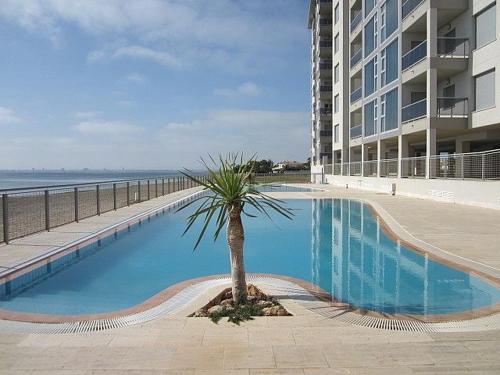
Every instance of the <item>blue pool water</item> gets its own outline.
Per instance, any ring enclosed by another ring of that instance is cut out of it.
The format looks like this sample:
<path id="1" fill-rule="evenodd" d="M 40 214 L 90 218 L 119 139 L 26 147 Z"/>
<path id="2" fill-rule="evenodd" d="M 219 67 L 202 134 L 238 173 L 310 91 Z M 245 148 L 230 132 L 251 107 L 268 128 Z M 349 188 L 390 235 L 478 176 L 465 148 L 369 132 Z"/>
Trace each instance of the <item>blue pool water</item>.
<path id="1" fill-rule="evenodd" d="M 440 264 L 398 245 L 386 236 L 366 206 L 356 201 L 327 199 L 323 200 L 290 200 L 285 202 L 296 211 L 293 222 L 275 215 L 273 224 L 264 219 L 245 219 L 246 238 L 245 259 L 247 272 L 280 274 L 303 279 L 313 283 L 334 295 L 338 299 L 358 307 L 385 313 L 404 313 L 422 315 L 461 312 L 491 305 L 500 302 L 500 290 L 479 278 Z M 127 308 L 140 303 L 173 284 L 192 278 L 229 272 L 229 258 L 224 237 L 214 244 L 208 237 L 199 249 L 193 252 L 196 230 L 181 238 L 188 211 L 179 213 L 170 212 L 133 227 L 130 232 L 125 231 L 80 251 L 80 259 L 74 259 L 70 265 L 54 264 L 48 277 L 0 301 L 0 308 L 27 312 L 72 315 L 108 312 Z"/>

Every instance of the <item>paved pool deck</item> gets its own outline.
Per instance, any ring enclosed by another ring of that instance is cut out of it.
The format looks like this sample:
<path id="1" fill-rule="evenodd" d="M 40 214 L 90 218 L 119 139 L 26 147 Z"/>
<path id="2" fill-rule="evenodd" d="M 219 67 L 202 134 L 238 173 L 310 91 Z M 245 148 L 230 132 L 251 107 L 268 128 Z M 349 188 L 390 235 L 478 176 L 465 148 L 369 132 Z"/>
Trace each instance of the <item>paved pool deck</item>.
<path id="1" fill-rule="evenodd" d="M 389 331 L 357 326 L 324 317 L 306 309 L 293 299 L 283 299 L 283 304 L 295 315 L 291 317 L 261 317 L 238 326 L 223 322 L 216 325 L 204 318 L 186 318 L 188 314 L 204 304 L 222 288 L 218 287 L 208 291 L 173 316 L 163 317 L 141 325 L 89 333 L 69 334 L 16 334 L 0 332 L 0 374 L 279 374 L 301 374 L 305 375 L 342 374 L 500 374 L 500 330 L 463 333 L 432 333 Z M 303 197 L 314 196 L 363 199 L 379 205 L 412 235 L 434 246 L 490 267 L 492 272 L 500 267 L 500 211 L 402 197 L 377 194 L 351 189 L 347 190 L 321 185 L 327 191 L 315 193 L 297 193 Z M 169 196 L 145 203 L 142 208 L 138 205 L 107 214 L 48 232 L 24 238 L 22 242 L 0 247 L 2 263 L 11 267 L 17 259 L 23 260 L 51 249 L 67 239 L 57 236 L 80 236 L 161 204 L 179 197 Z M 6 252 L 20 250 L 24 246 L 25 250 L 9 256 Z"/>

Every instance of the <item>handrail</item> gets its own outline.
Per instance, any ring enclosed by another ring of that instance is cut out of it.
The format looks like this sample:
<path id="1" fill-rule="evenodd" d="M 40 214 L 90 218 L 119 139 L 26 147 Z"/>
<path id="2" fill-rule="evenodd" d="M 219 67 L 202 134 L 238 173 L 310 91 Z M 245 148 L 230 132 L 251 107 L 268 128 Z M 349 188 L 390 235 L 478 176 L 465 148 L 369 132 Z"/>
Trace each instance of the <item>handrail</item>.
<path id="1" fill-rule="evenodd" d="M 409 51 L 402 56 L 402 71 L 406 70 L 413 66 L 427 57 L 427 40 L 424 40 L 419 44 Z M 413 54 L 415 57 L 411 58 Z M 420 51 L 420 54 L 416 53 Z"/>
<path id="2" fill-rule="evenodd" d="M 362 95 L 362 87 L 360 87 L 352 92 L 351 91 L 350 98 L 351 104 L 355 103 L 356 102 L 361 99 Z"/>
<path id="3" fill-rule="evenodd" d="M 361 22 L 361 21 L 363 17 L 361 9 L 356 16 L 352 19 L 350 26 L 350 32 L 352 33 Z"/>
<path id="4" fill-rule="evenodd" d="M 422 100 L 412 103 L 401 108 L 401 119 L 402 123 L 414 120 L 420 118 L 425 117 L 427 113 L 427 99 L 422 99 Z"/>
<path id="5" fill-rule="evenodd" d="M 362 49 L 359 49 L 356 53 L 351 56 L 350 64 L 350 68 L 352 68 L 358 64 L 361 60 L 362 56 Z"/>
<path id="6" fill-rule="evenodd" d="M 424 2 L 424 0 L 406 0 L 402 5 L 402 20 L 404 20 L 407 16 L 411 14 L 413 10 L 417 8 L 418 6 Z"/>

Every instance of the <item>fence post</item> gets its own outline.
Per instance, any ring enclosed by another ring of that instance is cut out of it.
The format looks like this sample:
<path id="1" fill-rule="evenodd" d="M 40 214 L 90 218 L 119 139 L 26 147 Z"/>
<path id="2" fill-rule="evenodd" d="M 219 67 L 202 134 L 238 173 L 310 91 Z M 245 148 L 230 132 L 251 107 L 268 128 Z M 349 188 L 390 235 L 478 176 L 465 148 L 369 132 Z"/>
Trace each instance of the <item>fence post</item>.
<path id="1" fill-rule="evenodd" d="M 49 191 L 45 189 L 44 193 L 45 215 L 45 228 L 48 232 L 50 229 L 50 218 L 49 199 Z"/>
<path id="2" fill-rule="evenodd" d="M 462 153 L 461 158 L 461 178 L 464 179 L 464 156 Z"/>
<path id="3" fill-rule="evenodd" d="M 170 194 L 170 178 L 167 178 L 167 194 Z"/>
<path id="4" fill-rule="evenodd" d="M 79 223 L 79 206 L 78 191 L 78 187 L 75 187 L 74 190 L 74 198 L 75 216 L 75 222 Z"/>
<path id="5" fill-rule="evenodd" d="M 166 195 L 165 194 L 165 180 L 166 179 L 162 178 L 162 196 Z"/>
<path id="6" fill-rule="evenodd" d="M 3 194 L 2 197 L 2 208 L 3 214 L 2 212 L 3 220 L 3 233 L 4 241 L 7 245 L 9 242 L 9 230 L 8 209 L 8 194 Z"/>
<path id="7" fill-rule="evenodd" d="M 113 185 L 113 205 L 115 212 L 117 209 L 117 187 L 115 182 Z"/>
<path id="8" fill-rule="evenodd" d="M 158 179 L 155 179 L 155 196 L 157 199 L 158 195 Z"/>
<path id="9" fill-rule="evenodd" d="M 148 178 L 147 183 L 147 200 L 150 200 L 150 181 Z"/>
<path id="10" fill-rule="evenodd" d="M 127 182 L 126 185 L 127 201 L 127 206 L 130 206 L 130 182 Z"/>
<path id="11" fill-rule="evenodd" d="M 141 202 L 141 183 L 139 179 L 138 184 L 138 201 Z"/>
<path id="12" fill-rule="evenodd" d="M 97 215 L 100 215 L 100 189 L 99 185 L 96 185 L 96 195 L 97 211 Z"/>
<path id="13" fill-rule="evenodd" d="M 481 170 L 482 180 L 486 179 L 485 178 L 485 154 L 482 154 L 481 157 Z"/>

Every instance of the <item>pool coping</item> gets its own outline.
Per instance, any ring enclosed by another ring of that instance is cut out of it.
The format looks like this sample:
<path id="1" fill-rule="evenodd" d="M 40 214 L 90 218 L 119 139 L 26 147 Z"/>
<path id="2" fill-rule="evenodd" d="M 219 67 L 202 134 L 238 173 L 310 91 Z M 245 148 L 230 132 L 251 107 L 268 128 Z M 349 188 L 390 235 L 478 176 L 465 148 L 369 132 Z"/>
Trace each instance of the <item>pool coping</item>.
<path id="1" fill-rule="evenodd" d="M 367 199 L 359 198 L 337 198 L 356 201 L 367 204 L 372 214 L 381 224 L 383 231 L 394 241 L 422 255 L 430 257 L 438 262 L 460 270 L 477 277 L 498 287 L 500 286 L 500 278 L 466 264 L 459 261 L 470 261 L 476 266 L 482 264 L 445 251 L 417 239 L 407 231 L 378 204 Z M 141 222 L 143 218 L 148 218 L 166 210 L 172 209 L 204 193 L 203 189 L 162 206 L 153 208 L 110 226 L 28 261 L 28 265 L 19 265 L 0 274 L 0 280 L 9 280 L 20 276 L 103 238 Z M 0 319 L 18 321 L 40 323 L 52 323 L 77 322 L 121 317 L 145 311 L 164 302 L 185 288 L 197 283 L 221 276 L 215 275 L 188 280 L 171 286 L 139 304 L 129 308 L 108 313 L 70 316 L 26 313 L 0 309 Z M 342 308 L 357 314 L 386 319 L 405 320 L 413 320 L 432 323 L 459 320 L 468 320 L 500 313 L 500 303 L 483 308 L 460 313 L 422 316 L 407 314 L 383 314 L 370 310 L 360 309 L 334 299 L 331 295 L 315 285 L 302 280 L 280 275 L 270 275 L 278 279 L 291 281 L 302 287 L 320 300 L 329 301 L 335 308 Z M 289 198 L 292 199 L 335 199 L 335 197 L 305 197 Z M 312 194 L 302 192 L 298 194 Z M 450 260 L 450 256 L 457 259 Z M 268 276 L 268 274 L 255 274 Z M 326 189 L 320 192 L 328 192 Z"/>
<path id="2" fill-rule="evenodd" d="M 324 290 L 308 281 L 283 275 L 250 273 L 251 278 L 270 278 L 289 282 L 297 285 L 309 293 L 319 301 L 326 303 L 332 308 L 343 313 L 353 313 L 360 316 L 395 321 L 412 321 L 422 323 L 442 323 L 472 320 L 498 314 L 500 310 L 500 303 L 490 307 L 473 310 L 467 312 L 438 315 L 431 315 L 423 316 L 407 314 L 385 314 L 369 310 L 354 307 L 349 304 L 337 300 Z M 0 309 L 0 320 L 34 323 L 54 324 L 69 323 L 79 323 L 122 318 L 148 311 L 164 303 L 187 288 L 203 282 L 225 278 L 230 278 L 230 274 L 218 274 L 186 280 L 171 286 L 158 293 L 142 303 L 126 309 L 106 313 L 79 315 L 68 316 L 64 315 L 37 314 L 18 312 Z M 283 298 L 286 296 L 281 296 L 277 299 Z"/>

